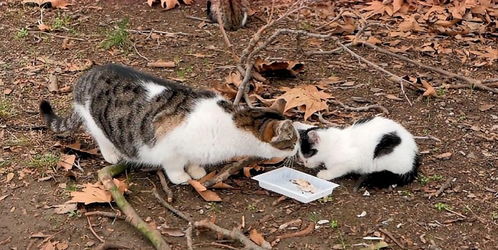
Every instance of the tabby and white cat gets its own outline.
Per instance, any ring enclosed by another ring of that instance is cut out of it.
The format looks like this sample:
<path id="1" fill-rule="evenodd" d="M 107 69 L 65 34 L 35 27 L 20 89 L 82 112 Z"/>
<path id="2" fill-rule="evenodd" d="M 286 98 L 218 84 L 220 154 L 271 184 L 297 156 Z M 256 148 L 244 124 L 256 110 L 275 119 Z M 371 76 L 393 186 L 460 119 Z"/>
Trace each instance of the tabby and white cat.
<path id="1" fill-rule="evenodd" d="M 328 180 L 340 177 L 350 173 L 362 175 L 357 187 L 387 187 L 394 184 L 403 185 L 410 183 L 416 178 L 420 162 L 417 145 L 412 135 L 400 124 L 392 120 L 381 117 L 360 119 L 351 126 L 343 129 L 331 127 L 327 128 L 316 127 L 297 122 L 293 123 L 300 134 L 300 145 L 299 156 L 304 165 L 309 168 L 315 168 L 323 164 L 326 169 L 318 172 L 317 177 Z"/>
<path id="2" fill-rule="evenodd" d="M 244 27 L 247 21 L 248 15 L 249 4 L 248 0 L 207 0 L 207 15 L 212 21 L 216 23 L 218 22 L 217 17 L 219 14 L 224 24 L 224 29 L 231 31 L 239 30 L 237 29 Z"/>
<path id="3" fill-rule="evenodd" d="M 280 102 L 269 108 L 237 108 L 215 93 L 207 90 L 198 90 L 170 81 L 157 78 L 121 65 L 110 64 L 102 66 L 96 66 L 79 78 L 74 88 L 74 109 L 70 116 L 63 118 L 56 115 L 47 101 L 41 101 L 40 110 L 48 127 L 56 133 L 75 130 L 83 123 L 98 144 L 105 161 L 114 164 L 121 161 L 149 165 L 161 165 L 171 181 L 176 184 L 203 177 L 206 173 L 202 165 L 219 163 L 240 156 L 254 156 L 264 158 L 295 156 L 298 149 L 298 134 L 290 121 L 285 119 L 282 114 L 284 103 Z"/>

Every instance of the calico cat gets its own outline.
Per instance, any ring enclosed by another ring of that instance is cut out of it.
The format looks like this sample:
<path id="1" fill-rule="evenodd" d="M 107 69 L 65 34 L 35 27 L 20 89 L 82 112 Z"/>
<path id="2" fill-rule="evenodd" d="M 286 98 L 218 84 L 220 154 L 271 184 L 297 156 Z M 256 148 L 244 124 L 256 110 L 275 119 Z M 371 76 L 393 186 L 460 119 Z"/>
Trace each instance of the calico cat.
<path id="1" fill-rule="evenodd" d="M 295 122 L 294 125 L 300 134 L 300 145 L 299 156 L 304 165 L 309 168 L 315 168 L 323 164 L 326 169 L 318 172 L 317 177 L 328 180 L 340 177 L 350 173 L 362 175 L 356 188 L 364 186 L 369 187 L 387 187 L 394 184 L 403 185 L 410 183 L 416 178 L 420 160 L 417 146 L 412 135 L 400 124 L 392 120 L 380 117 L 361 119 L 351 126 L 343 129 L 331 127 L 326 128 L 315 127 L 301 123 Z"/>
<path id="2" fill-rule="evenodd" d="M 282 113 L 285 103 L 279 102 L 269 108 L 237 108 L 214 92 L 194 89 L 168 80 L 163 80 L 121 65 L 110 64 L 94 67 L 79 78 L 74 88 L 74 110 L 68 117 L 62 118 L 56 115 L 47 101 L 41 101 L 40 111 L 48 127 L 56 133 L 76 130 L 82 123 L 97 142 L 104 159 L 108 162 L 114 164 L 120 161 L 149 165 L 161 165 L 171 181 L 176 184 L 203 177 L 207 172 L 200 166 L 217 163 L 241 156 L 252 156 L 265 158 L 294 156 L 298 149 L 298 135 L 291 122 L 285 119 Z"/>
<path id="3" fill-rule="evenodd" d="M 207 15 L 213 22 L 218 23 L 217 16 L 220 15 L 223 22 L 225 30 L 234 31 L 240 28 L 244 27 L 247 21 L 249 4 L 248 0 L 207 0 Z"/>

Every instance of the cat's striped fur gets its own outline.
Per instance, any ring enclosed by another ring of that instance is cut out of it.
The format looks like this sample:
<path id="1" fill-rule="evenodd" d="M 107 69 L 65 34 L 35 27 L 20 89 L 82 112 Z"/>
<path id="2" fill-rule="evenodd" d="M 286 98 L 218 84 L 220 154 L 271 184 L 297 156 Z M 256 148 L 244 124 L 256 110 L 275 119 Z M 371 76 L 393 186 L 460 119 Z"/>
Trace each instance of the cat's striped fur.
<path id="1" fill-rule="evenodd" d="M 162 165 L 172 182 L 180 183 L 192 178 L 201 178 L 206 172 L 198 165 L 211 164 L 239 156 L 256 156 L 266 158 L 292 156 L 297 150 L 296 144 L 298 136 L 290 121 L 286 120 L 276 108 L 256 108 L 238 109 L 215 93 L 207 90 L 197 90 L 172 81 L 163 80 L 120 65 L 109 64 L 102 66 L 96 66 L 80 77 L 74 88 L 74 110 L 70 116 L 63 118 L 56 115 L 47 101 L 41 101 L 40 109 L 45 121 L 51 130 L 58 133 L 76 129 L 83 123 L 96 140 L 106 161 L 116 163 L 120 160 L 151 165 Z M 190 175 L 185 174 L 184 166 Z"/>

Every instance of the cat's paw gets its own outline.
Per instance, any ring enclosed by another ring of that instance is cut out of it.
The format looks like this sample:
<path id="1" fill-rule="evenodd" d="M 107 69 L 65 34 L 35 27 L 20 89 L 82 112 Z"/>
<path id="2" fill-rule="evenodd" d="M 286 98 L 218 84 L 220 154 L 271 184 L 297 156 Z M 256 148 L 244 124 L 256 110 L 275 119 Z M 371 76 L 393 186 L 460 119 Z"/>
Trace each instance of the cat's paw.
<path id="1" fill-rule="evenodd" d="M 121 155 L 113 150 L 102 150 L 102 149 L 100 150 L 105 161 L 111 164 L 117 164 L 121 159 Z"/>
<path id="2" fill-rule="evenodd" d="M 207 174 L 205 169 L 196 164 L 188 165 L 186 169 L 188 174 L 194 179 L 200 179 L 206 175 Z"/>
<path id="3" fill-rule="evenodd" d="M 317 176 L 318 178 L 326 180 L 330 180 L 334 178 L 335 177 L 333 173 L 331 171 L 327 170 L 322 170 L 318 172 Z"/>
<path id="4" fill-rule="evenodd" d="M 172 172 L 174 173 L 169 172 L 169 174 L 167 171 L 167 175 L 170 180 L 173 184 L 188 184 L 188 181 L 192 179 L 189 174 L 185 173 L 187 172 L 181 171 L 183 172 Z"/>

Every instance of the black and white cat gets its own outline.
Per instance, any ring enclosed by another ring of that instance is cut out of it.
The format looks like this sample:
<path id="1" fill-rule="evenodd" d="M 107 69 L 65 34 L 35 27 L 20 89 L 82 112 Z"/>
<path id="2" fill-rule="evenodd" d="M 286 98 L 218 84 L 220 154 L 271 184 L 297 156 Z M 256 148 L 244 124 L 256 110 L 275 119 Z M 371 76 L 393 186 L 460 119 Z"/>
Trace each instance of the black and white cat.
<path id="1" fill-rule="evenodd" d="M 300 144 L 299 157 L 305 166 L 309 168 L 315 168 L 323 164 L 326 169 L 318 172 L 317 177 L 328 180 L 340 177 L 349 174 L 358 174 L 362 176 L 357 187 L 387 187 L 394 184 L 403 185 L 410 183 L 416 178 L 420 160 L 417 146 L 411 133 L 398 123 L 392 120 L 380 117 L 362 119 L 347 128 L 320 128 L 297 122 L 294 122 L 294 126 L 300 133 Z"/>

